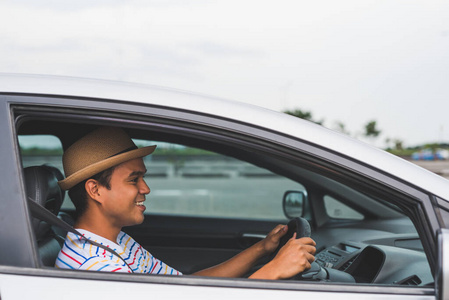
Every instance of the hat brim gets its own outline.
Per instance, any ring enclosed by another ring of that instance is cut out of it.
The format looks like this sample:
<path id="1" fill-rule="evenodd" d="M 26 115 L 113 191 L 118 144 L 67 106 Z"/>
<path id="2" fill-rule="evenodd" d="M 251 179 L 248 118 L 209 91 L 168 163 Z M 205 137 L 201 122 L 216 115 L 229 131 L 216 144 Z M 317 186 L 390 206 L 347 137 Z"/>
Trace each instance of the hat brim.
<path id="1" fill-rule="evenodd" d="M 114 156 L 98 162 L 94 164 L 88 166 L 72 174 L 66 178 L 58 182 L 60 188 L 64 190 L 68 190 L 77 184 L 91 177 L 96 174 L 101 172 L 109 168 L 130 160 L 146 156 L 150 154 L 155 150 L 156 146 L 149 146 L 136 149 Z"/>

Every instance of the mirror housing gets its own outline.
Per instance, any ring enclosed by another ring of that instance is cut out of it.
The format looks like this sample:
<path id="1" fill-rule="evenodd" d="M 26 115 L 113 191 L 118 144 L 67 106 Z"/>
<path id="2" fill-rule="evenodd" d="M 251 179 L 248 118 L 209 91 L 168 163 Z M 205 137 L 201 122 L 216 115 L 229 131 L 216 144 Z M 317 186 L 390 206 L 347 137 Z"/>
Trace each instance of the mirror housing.
<path id="1" fill-rule="evenodd" d="M 292 219 L 296 217 L 303 217 L 305 210 L 305 204 L 307 200 L 307 195 L 305 191 L 287 191 L 284 193 L 283 200 L 283 209 L 284 213 L 287 218 Z"/>

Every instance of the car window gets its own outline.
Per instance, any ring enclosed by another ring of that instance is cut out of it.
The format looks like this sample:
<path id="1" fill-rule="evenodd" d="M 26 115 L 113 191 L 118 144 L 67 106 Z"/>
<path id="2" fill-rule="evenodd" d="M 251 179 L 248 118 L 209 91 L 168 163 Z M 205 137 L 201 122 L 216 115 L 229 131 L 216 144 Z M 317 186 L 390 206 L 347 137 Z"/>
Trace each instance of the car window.
<path id="1" fill-rule="evenodd" d="M 62 147 L 60 140 L 56 137 L 52 135 L 22 135 L 18 137 L 22 159 L 23 167 L 33 166 L 43 164 L 50 164 L 62 170 L 62 162 L 61 157 L 63 152 Z"/>
<path id="2" fill-rule="evenodd" d="M 32 166 L 49 165 L 57 168 L 64 174 L 62 163 L 62 158 L 63 150 L 61 142 L 56 136 L 50 135 L 19 135 L 18 139 L 22 160 L 22 165 L 24 168 Z M 62 209 L 74 209 L 73 203 L 71 202 L 67 193 L 65 193 L 65 198 L 62 205 Z"/>
<path id="3" fill-rule="evenodd" d="M 47 164 L 53 166 L 57 168 L 63 173 L 62 161 L 62 152 L 63 154 L 62 146 L 60 140 L 56 136 L 50 135 L 22 135 L 17 137 L 18 138 L 22 160 L 22 164 L 24 168 L 31 166 L 35 166 Z"/>
<path id="4" fill-rule="evenodd" d="M 288 190 L 305 190 L 304 186 L 287 178 L 276 174 L 268 170 L 234 158 L 216 153 L 195 148 L 169 143 L 157 143 L 158 149 L 144 160 L 147 168 L 146 180 L 151 189 L 150 200 L 151 209 L 148 210 L 148 214 L 163 214 L 228 218 L 246 218 L 272 220 L 285 220 L 282 204 L 283 194 Z M 136 140 L 136 144 L 141 145 L 151 144 L 153 142 L 144 142 Z"/>
<path id="5" fill-rule="evenodd" d="M 282 198 L 285 191 L 290 190 L 306 190 L 302 185 L 268 170 L 233 158 L 216 153 L 172 143 L 149 141 L 135 139 L 134 141 L 138 147 L 157 144 L 158 148 L 154 153 L 144 159 L 147 169 L 146 180 L 151 189 L 151 193 L 148 197 L 151 202 L 151 209 L 147 209 L 147 214 L 160 214 L 231 218 L 247 218 L 273 220 L 286 220 L 282 207 Z M 19 136 L 19 143 L 24 167 L 48 164 L 58 168 L 63 172 L 62 163 L 62 145 L 57 137 L 49 135 L 24 136 Z M 73 209 L 74 207 L 67 193 L 61 209 Z"/>
<path id="6" fill-rule="evenodd" d="M 327 215 L 331 218 L 336 219 L 364 220 L 364 215 L 360 213 L 348 206 L 331 196 L 325 194 L 324 199 L 324 203 Z"/>

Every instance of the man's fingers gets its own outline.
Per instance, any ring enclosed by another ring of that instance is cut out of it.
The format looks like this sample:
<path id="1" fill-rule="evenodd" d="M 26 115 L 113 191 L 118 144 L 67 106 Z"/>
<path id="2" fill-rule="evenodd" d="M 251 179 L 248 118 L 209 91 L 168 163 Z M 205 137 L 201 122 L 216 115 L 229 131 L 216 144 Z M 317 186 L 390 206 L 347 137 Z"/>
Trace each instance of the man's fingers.
<path id="1" fill-rule="evenodd" d="M 288 230 L 288 229 L 287 225 L 278 225 L 278 227 L 277 225 L 273 231 L 274 235 L 279 237 L 280 238 L 286 234 Z"/>
<path id="2" fill-rule="evenodd" d="M 308 254 L 314 255 L 316 251 L 316 248 L 314 246 L 310 245 L 302 245 L 302 247 L 301 248 L 305 250 L 307 253 Z"/>
<path id="3" fill-rule="evenodd" d="M 316 246 L 316 242 L 312 239 L 309 237 L 304 237 L 299 239 L 298 238 L 298 242 L 303 243 L 301 244 Z"/>
<path id="4" fill-rule="evenodd" d="M 298 247 L 298 251 L 300 249 L 302 249 L 311 254 L 314 255 L 316 251 L 315 243 L 312 239 L 308 238 L 306 238 L 311 240 L 309 242 L 307 239 L 305 244 L 303 239 L 295 239 L 293 238 L 289 240 L 293 247 Z M 297 245 L 295 246 L 292 245 Z"/>
<path id="5" fill-rule="evenodd" d="M 311 263 L 309 262 L 305 264 L 305 267 L 304 271 L 306 271 L 310 269 L 311 269 Z"/>
<path id="6" fill-rule="evenodd" d="M 294 233 L 292 237 L 289 241 L 295 241 L 295 243 L 306 245 L 316 246 L 316 244 L 314 240 L 309 237 L 305 237 L 297 239 L 296 238 L 296 233 Z"/>
<path id="7" fill-rule="evenodd" d="M 306 253 L 306 255 L 305 255 L 307 260 L 308 260 L 309 263 L 311 263 L 315 261 L 315 257 L 311 254 L 310 253 Z"/>
<path id="8" fill-rule="evenodd" d="M 297 240 L 298 243 L 306 245 L 309 245 L 316 246 L 316 242 L 312 239 L 309 237 L 305 237 L 299 238 L 297 239 L 297 234 L 296 231 L 290 239 L 291 240 Z"/>

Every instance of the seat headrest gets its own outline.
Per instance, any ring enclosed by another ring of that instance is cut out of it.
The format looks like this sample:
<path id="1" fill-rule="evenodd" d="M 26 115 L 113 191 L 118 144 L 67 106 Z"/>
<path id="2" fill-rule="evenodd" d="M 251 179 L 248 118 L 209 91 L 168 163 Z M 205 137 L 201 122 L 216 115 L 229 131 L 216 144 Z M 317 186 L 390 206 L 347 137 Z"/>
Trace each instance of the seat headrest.
<path id="1" fill-rule="evenodd" d="M 24 169 L 24 174 L 27 197 L 44 207 L 55 215 L 58 215 L 61 206 L 65 195 L 64 191 L 61 190 L 57 182 L 63 178 L 62 173 L 57 168 L 45 165 L 28 167 Z M 51 226 L 45 224 L 41 221 L 33 218 L 33 227 L 35 230 L 37 235 L 39 236 L 41 232 L 48 230 Z"/>

